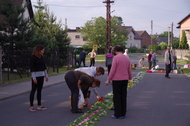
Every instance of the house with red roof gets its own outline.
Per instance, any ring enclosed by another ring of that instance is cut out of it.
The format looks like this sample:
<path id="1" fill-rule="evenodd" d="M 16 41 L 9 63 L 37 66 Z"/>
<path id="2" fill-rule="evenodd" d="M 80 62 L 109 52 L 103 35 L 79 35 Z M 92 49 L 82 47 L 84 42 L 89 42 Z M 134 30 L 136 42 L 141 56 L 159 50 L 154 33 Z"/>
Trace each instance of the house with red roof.
<path id="1" fill-rule="evenodd" d="M 141 47 L 144 48 L 148 48 L 149 45 L 157 45 L 157 43 L 155 41 L 151 40 L 151 36 L 145 31 L 147 30 L 142 30 L 144 31 L 135 31 L 140 35 L 141 39 Z"/>

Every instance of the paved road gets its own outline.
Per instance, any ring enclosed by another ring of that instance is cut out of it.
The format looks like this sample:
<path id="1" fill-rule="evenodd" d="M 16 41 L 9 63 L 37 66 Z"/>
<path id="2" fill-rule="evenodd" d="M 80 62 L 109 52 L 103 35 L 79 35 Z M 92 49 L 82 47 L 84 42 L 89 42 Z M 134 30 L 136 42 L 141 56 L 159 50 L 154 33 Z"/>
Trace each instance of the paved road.
<path id="1" fill-rule="evenodd" d="M 150 74 L 145 74 L 144 78 L 134 87 L 128 92 L 128 110 L 126 119 L 120 120 L 114 120 L 110 118 L 113 113 L 114 112 L 111 112 L 96 125 L 98 126 L 102 126 L 110 124 L 113 126 L 125 126 L 123 125 L 132 126 L 190 126 L 190 97 L 189 99 L 190 93 L 190 80 L 184 75 L 171 74 L 171 79 L 169 79 L 165 78 L 163 73 L 148 73 Z"/>
<path id="2" fill-rule="evenodd" d="M 189 100 L 190 92 L 190 81 L 185 75 L 175 74 L 171 74 L 171 79 L 165 78 L 163 73 L 151 73 L 145 75 L 143 79 L 134 87 L 128 92 L 128 111 L 127 118 L 122 120 L 116 120 L 110 118 L 113 113 L 112 111 L 104 118 L 99 122 L 98 122 L 97 126 L 109 125 L 112 126 L 122 126 L 126 125 L 133 126 L 190 126 L 190 98 Z M 1 126 L 42 126 L 63 126 L 67 124 L 77 118 L 81 114 L 73 114 L 69 111 L 70 103 L 68 96 L 71 94 L 63 79 L 63 75 L 59 75 L 51 78 L 51 82 L 55 81 L 55 83 L 43 89 L 43 99 L 42 103 L 49 109 L 45 111 L 30 112 L 28 111 L 29 103 L 29 93 L 27 88 L 21 87 L 23 84 L 10 85 L 11 88 L 6 87 L 6 91 L 0 86 L 0 97 L 2 92 L 4 98 L 6 94 L 11 95 L 10 91 L 15 92 L 20 89 L 21 94 L 14 97 L 11 97 L 0 100 L 0 110 L 1 114 L 0 121 Z M 98 77 L 102 82 L 101 86 L 98 90 L 101 95 L 104 96 L 112 90 L 111 86 L 105 86 L 104 83 L 106 79 L 107 75 L 105 74 L 104 76 Z M 134 54 L 130 56 L 130 58 L 132 63 L 136 63 L 142 56 L 138 54 Z M 93 94 L 90 99 L 91 103 L 94 103 L 96 100 Z M 139 68 L 133 72 L 133 76 L 139 72 Z M 164 65 L 162 61 L 159 61 L 160 65 Z M 96 63 L 97 66 L 104 65 Z M 27 85 L 30 82 L 26 82 Z"/>

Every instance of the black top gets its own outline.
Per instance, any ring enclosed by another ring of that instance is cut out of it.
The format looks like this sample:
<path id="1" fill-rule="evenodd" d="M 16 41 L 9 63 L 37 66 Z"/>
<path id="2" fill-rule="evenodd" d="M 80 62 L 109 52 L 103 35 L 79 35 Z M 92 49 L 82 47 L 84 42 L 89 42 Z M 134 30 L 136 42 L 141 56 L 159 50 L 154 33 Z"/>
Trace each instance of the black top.
<path id="1" fill-rule="evenodd" d="M 78 58 L 83 59 L 87 58 L 86 57 L 86 53 L 84 52 L 80 52 L 80 57 Z"/>
<path id="2" fill-rule="evenodd" d="M 40 58 L 35 56 L 36 55 L 32 55 L 31 58 L 30 64 L 30 68 L 31 72 L 44 71 L 46 70 L 46 67 L 45 62 L 43 57 Z"/>
<path id="3" fill-rule="evenodd" d="M 81 82 L 81 89 L 83 93 L 85 99 L 86 97 L 87 99 L 87 94 L 90 86 L 91 87 L 92 87 L 93 79 L 92 77 L 85 73 L 80 71 L 73 71 L 77 81 L 77 83 L 79 79 Z"/>

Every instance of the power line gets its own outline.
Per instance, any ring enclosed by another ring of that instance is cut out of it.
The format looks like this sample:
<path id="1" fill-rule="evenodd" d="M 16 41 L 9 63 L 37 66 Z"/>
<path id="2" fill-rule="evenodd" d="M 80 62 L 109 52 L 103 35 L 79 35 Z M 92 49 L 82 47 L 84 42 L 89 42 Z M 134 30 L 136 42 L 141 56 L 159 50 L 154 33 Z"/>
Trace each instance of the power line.
<path id="1" fill-rule="evenodd" d="M 102 7 L 106 7 L 104 6 L 68 6 L 60 5 L 50 4 L 46 4 L 45 2 L 45 5 L 52 6 L 60 7 L 64 7 L 67 8 L 65 7 L 72 8 L 93 8 Z M 35 3 L 37 2 L 33 2 L 31 3 Z"/>

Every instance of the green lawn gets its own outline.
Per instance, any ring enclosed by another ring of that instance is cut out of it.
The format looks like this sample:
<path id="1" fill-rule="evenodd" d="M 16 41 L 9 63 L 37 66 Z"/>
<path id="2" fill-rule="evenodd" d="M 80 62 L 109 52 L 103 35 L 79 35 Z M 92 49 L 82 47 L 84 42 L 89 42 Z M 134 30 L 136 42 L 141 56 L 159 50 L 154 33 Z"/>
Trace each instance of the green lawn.
<path id="1" fill-rule="evenodd" d="M 30 76 L 29 78 L 26 74 L 21 76 L 23 76 L 23 78 L 20 78 L 19 74 L 17 73 L 10 73 L 9 77 L 10 79 L 9 81 L 8 78 L 8 74 L 7 72 L 3 72 L 3 84 L 12 83 L 20 82 L 21 81 L 30 80 Z M 59 69 L 58 73 L 56 68 L 54 72 L 53 73 L 53 68 L 49 68 L 48 71 L 49 76 L 51 76 L 59 74 L 63 74 L 72 69 L 75 69 L 73 68 L 68 69 L 68 66 L 66 66 L 59 68 Z M 95 57 L 95 61 L 98 63 L 104 63 L 105 61 L 105 54 L 100 54 Z M 190 75 L 190 68 L 181 68 L 182 71 L 189 75 Z M 177 64 L 186 64 L 185 60 L 182 60 L 178 59 L 177 62 Z M 88 55 L 86 58 L 86 62 L 88 63 L 90 62 L 90 58 Z M 163 59 L 163 57 L 161 56 L 156 57 L 159 59 Z"/>
<path id="2" fill-rule="evenodd" d="M 26 74 L 22 74 L 22 78 L 20 77 L 18 73 L 14 72 L 15 73 L 10 72 L 9 75 L 9 81 L 8 78 L 8 74 L 7 72 L 3 72 L 3 77 L 2 75 L 3 80 L 3 84 L 7 84 L 14 83 L 22 81 L 30 80 L 31 79 L 30 74 L 28 77 Z M 70 70 L 75 69 L 73 68 L 68 69 L 68 66 L 66 66 L 59 68 L 57 73 L 57 71 L 56 67 L 53 72 L 53 68 L 48 68 L 48 75 L 51 76 L 59 74 L 63 74 Z M 98 63 L 104 63 L 105 61 L 105 54 L 101 54 L 96 56 L 95 61 Z M 86 58 L 86 62 L 89 63 L 90 61 L 90 59 L 88 55 Z"/>

